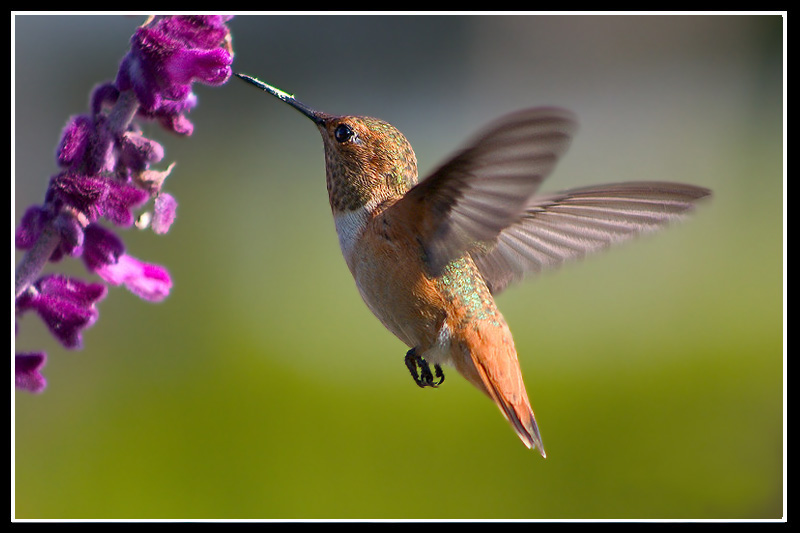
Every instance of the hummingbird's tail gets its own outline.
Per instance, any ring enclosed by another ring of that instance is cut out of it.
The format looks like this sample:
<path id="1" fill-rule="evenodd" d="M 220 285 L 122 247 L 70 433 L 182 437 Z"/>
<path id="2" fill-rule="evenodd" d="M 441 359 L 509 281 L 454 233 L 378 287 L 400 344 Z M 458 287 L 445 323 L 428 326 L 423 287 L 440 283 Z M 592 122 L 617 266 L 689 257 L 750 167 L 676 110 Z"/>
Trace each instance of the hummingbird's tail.
<path id="1" fill-rule="evenodd" d="M 461 346 L 460 354 L 454 354 L 453 361 L 457 370 L 475 386 L 492 398 L 524 444 L 530 449 L 537 449 L 544 458 L 546 455 L 536 420 L 527 395 L 511 334 L 507 333 L 499 343 L 493 340 L 486 343 L 486 338 L 479 334 L 477 338 L 484 341 L 476 344 L 471 342 Z"/>

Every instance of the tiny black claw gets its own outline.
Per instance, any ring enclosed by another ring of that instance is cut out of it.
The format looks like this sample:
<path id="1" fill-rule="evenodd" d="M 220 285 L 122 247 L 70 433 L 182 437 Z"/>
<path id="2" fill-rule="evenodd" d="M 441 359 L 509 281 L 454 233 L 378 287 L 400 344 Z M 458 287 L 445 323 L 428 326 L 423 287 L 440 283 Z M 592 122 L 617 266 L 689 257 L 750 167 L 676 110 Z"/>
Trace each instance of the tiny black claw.
<path id="1" fill-rule="evenodd" d="M 428 386 L 433 384 L 433 375 L 431 371 L 428 363 L 422 358 L 418 359 L 418 364 L 420 367 L 420 380 L 424 385 L 422 386 Z"/>
<path id="2" fill-rule="evenodd" d="M 417 368 L 418 361 L 419 357 L 417 356 L 414 348 L 410 349 L 405 356 L 405 363 L 411 374 L 416 384 L 421 387 L 424 387 L 424 385 L 420 378 Z"/>
<path id="3" fill-rule="evenodd" d="M 431 371 L 429 364 L 426 360 L 417 354 L 415 347 L 407 352 L 405 359 L 405 363 L 417 385 L 422 388 L 427 387 L 437 387 L 443 383 L 444 379 L 444 374 L 439 364 L 434 364 L 435 377 L 439 379 L 434 383 L 434 375 Z"/>
<path id="4" fill-rule="evenodd" d="M 437 387 L 443 383 L 445 378 L 444 375 L 443 371 L 440 365 L 439 364 L 435 364 L 435 376 L 440 379 L 439 380 L 433 387 Z"/>

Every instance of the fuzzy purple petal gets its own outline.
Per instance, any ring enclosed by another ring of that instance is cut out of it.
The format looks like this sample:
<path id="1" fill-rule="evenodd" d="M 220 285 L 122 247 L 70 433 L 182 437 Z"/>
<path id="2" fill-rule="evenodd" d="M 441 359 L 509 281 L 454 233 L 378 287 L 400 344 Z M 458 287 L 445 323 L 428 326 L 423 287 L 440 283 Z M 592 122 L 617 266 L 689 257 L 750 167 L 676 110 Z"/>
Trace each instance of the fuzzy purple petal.
<path id="1" fill-rule="evenodd" d="M 156 199 L 154 203 L 154 211 L 152 223 L 152 229 L 157 234 L 164 234 L 168 231 L 176 216 L 177 202 L 169 193 L 161 193 Z"/>
<path id="2" fill-rule="evenodd" d="M 166 115 L 159 118 L 159 121 L 164 128 L 179 135 L 190 136 L 193 132 L 194 125 L 188 118 L 183 115 Z"/>
<path id="3" fill-rule="evenodd" d="M 15 237 L 15 246 L 20 249 L 27 250 L 31 248 L 38 239 L 45 225 L 52 217 L 47 210 L 39 206 L 34 205 L 28 208 L 24 214 L 16 230 Z"/>
<path id="4" fill-rule="evenodd" d="M 92 224 L 87 227 L 85 231 L 85 243 L 82 258 L 88 270 L 94 272 L 109 265 L 116 264 L 124 252 L 125 248 L 123 242 L 117 235 L 105 228 L 96 224 Z"/>
<path id="5" fill-rule="evenodd" d="M 159 162 L 164 158 L 164 150 L 161 144 L 151 140 L 136 132 L 127 132 L 122 136 L 120 164 L 125 166 L 136 172 L 146 169 L 150 164 Z"/>
<path id="6" fill-rule="evenodd" d="M 158 108 L 151 111 L 140 108 L 138 115 L 144 118 L 157 120 L 164 128 L 177 134 L 188 136 L 192 134 L 193 130 L 193 123 L 184 115 L 197 105 L 197 98 L 194 93 L 190 93 L 183 99 L 178 101 L 164 100 Z"/>
<path id="7" fill-rule="evenodd" d="M 97 272 L 105 281 L 113 285 L 123 284 L 133 293 L 143 299 L 150 301 L 161 301 L 168 295 L 172 286 L 172 282 L 166 269 L 157 265 L 145 263 L 131 256 L 123 254 L 116 263 L 99 268 Z"/>
<path id="8" fill-rule="evenodd" d="M 79 256 L 82 252 L 84 239 L 84 229 L 81 223 L 70 213 L 66 212 L 62 212 L 54 219 L 54 226 L 61 236 L 61 240 L 57 249 L 63 254 L 75 256 Z M 55 258 L 50 259 L 55 261 Z"/>
<path id="9" fill-rule="evenodd" d="M 82 160 L 89 145 L 93 131 L 93 125 L 91 120 L 88 116 L 80 115 L 71 119 L 63 131 L 61 140 L 57 149 L 56 158 L 59 166 L 69 166 Z"/>
<path id="10" fill-rule="evenodd" d="M 227 81 L 231 77 L 230 62 L 230 55 L 225 50 L 217 49 L 213 50 L 182 50 L 176 53 L 166 62 L 172 83 L 183 84 L 188 84 L 195 80 L 199 80 L 206 84 L 213 85 L 218 85 Z"/>
<path id="11" fill-rule="evenodd" d="M 39 353 L 15 354 L 15 387 L 21 389 L 34 393 L 40 393 L 46 386 L 46 381 L 40 372 L 46 361 L 46 355 L 40 351 Z"/>
<path id="12" fill-rule="evenodd" d="M 116 103 L 119 97 L 119 91 L 115 85 L 107 82 L 99 85 L 94 89 L 91 95 L 90 107 L 93 115 L 99 114 L 105 105 L 112 105 Z"/>
<path id="13" fill-rule="evenodd" d="M 127 227 L 133 224 L 135 218 L 132 212 L 133 209 L 142 205 L 148 200 L 149 196 L 147 192 L 132 185 L 119 182 L 115 180 L 108 180 L 109 192 L 102 205 L 102 213 L 109 220 L 118 226 Z"/>
<path id="14" fill-rule="evenodd" d="M 51 178 L 46 197 L 46 202 L 51 203 L 57 211 L 65 206 L 83 214 L 91 222 L 96 221 L 103 213 L 102 205 L 109 193 L 109 180 L 102 178 L 82 175 L 67 171 L 59 174 Z"/>
<path id="15" fill-rule="evenodd" d="M 176 16 L 165 18 L 160 21 L 161 30 L 191 47 L 207 49 L 218 48 L 228 35 L 228 30 L 225 23 L 232 19 L 232 16 L 208 15 L 196 15 L 194 16 Z"/>

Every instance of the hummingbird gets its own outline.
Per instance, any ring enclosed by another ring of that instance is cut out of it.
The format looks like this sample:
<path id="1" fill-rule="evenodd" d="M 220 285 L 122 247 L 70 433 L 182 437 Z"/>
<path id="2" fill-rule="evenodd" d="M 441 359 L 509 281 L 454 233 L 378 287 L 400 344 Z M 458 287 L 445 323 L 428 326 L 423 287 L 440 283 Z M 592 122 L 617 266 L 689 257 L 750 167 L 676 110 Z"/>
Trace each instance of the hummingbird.
<path id="1" fill-rule="evenodd" d="M 323 140 L 328 197 L 342 253 L 363 301 L 383 325 L 409 348 L 404 361 L 418 387 L 437 387 L 444 382 L 443 366 L 450 366 L 493 400 L 523 443 L 546 457 L 538 425 L 524 383 L 511 331 L 493 298 L 526 274 L 540 272 L 659 228 L 690 213 L 698 200 L 711 194 L 707 188 L 672 182 L 633 182 L 584 187 L 546 195 L 535 194 L 568 147 L 578 126 L 574 113 L 557 107 L 539 107 L 513 112 L 487 126 L 422 181 L 418 180 L 417 163 L 411 144 L 395 126 L 374 117 L 329 114 L 312 109 L 289 94 L 248 75 L 237 73 L 238 77 L 280 99 L 310 119 L 320 131 Z"/>

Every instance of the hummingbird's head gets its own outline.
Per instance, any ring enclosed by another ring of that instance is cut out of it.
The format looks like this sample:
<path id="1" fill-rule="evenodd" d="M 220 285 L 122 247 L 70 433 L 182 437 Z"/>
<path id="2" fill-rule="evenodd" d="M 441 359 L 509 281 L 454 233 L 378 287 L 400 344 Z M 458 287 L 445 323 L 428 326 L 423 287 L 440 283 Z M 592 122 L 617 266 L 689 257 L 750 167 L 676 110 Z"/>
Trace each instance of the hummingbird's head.
<path id="1" fill-rule="evenodd" d="M 366 206 L 374 207 L 388 199 L 400 197 L 417 183 L 417 172 L 416 157 L 411 146 L 404 136 L 393 126 L 379 119 L 355 116 L 335 116 L 317 111 L 298 101 L 291 95 L 249 76 L 236 73 L 238 77 L 262 89 L 295 108 L 315 123 L 322 134 L 325 151 L 326 179 L 331 207 L 334 213 L 354 210 Z"/>
<path id="2" fill-rule="evenodd" d="M 350 211 L 367 205 L 376 206 L 386 200 L 403 196 L 417 181 L 417 162 L 413 149 L 401 132 L 387 122 L 375 118 L 355 116 L 325 116 L 316 123 L 323 137 L 325 153 L 326 177 L 330 203 L 334 212 Z"/>

